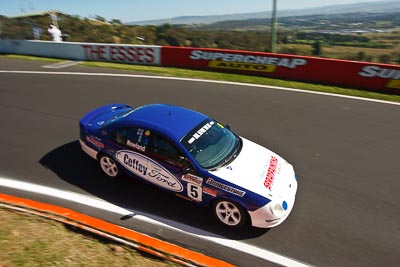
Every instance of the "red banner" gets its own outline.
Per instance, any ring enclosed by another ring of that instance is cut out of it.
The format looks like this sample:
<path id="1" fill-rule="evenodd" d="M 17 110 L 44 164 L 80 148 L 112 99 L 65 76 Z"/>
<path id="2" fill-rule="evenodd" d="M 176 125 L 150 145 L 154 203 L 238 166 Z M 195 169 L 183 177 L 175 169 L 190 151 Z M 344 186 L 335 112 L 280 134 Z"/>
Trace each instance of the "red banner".
<path id="1" fill-rule="evenodd" d="M 234 73 L 292 80 L 365 89 L 400 94 L 400 65 L 393 65 L 330 59 L 291 55 L 244 51 L 213 49 L 174 47 L 161 47 L 161 65 L 166 66 L 219 71 Z"/>

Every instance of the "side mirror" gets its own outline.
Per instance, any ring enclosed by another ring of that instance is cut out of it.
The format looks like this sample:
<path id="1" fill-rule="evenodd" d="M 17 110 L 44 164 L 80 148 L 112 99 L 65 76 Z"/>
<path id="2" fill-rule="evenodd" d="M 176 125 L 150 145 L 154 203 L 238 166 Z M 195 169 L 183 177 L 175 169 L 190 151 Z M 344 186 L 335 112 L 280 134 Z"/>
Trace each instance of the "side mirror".
<path id="1" fill-rule="evenodd" d="M 185 167 L 187 168 L 182 169 L 181 173 L 179 174 L 184 175 L 185 175 L 193 171 L 193 168 L 189 167 Z"/>

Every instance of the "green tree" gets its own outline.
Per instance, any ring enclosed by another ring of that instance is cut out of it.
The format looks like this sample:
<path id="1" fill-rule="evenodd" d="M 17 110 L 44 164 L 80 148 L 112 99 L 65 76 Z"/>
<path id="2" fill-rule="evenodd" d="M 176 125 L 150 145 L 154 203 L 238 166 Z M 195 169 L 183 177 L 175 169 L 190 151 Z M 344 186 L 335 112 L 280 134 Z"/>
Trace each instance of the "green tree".
<path id="1" fill-rule="evenodd" d="M 379 62 L 384 63 L 390 63 L 391 61 L 391 56 L 387 54 L 382 54 L 384 55 L 380 55 L 379 58 Z"/>
<path id="2" fill-rule="evenodd" d="M 366 55 L 364 51 L 359 51 L 361 52 L 358 52 L 357 56 L 357 60 L 361 61 L 365 61 L 366 59 Z"/>
<path id="3" fill-rule="evenodd" d="M 96 14 L 95 19 L 102 22 L 106 22 L 106 19 L 104 17 L 97 15 Z"/>
<path id="4" fill-rule="evenodd" d="M 396 60 L 397 64 L 400 64 L 400 53 L 398 56 L 398 59 Z"/>
<path id="5" fill-rule="evenodd" d="M 279 53 L 286 54 L 292 54 L 296 55 L 300 54 L 298 48 L 294 47 L 282 47 L 279 49 Z"/>
<path id="6" fill-rule="evenodd" d="M 111 22 L 113 24 L 121 25 L 122 24 L 121 20 L 117 19 L 112 19 Z"/>
<path id="7" fill-rule="evenodd" d="M 314 42 L 312 46 L 312 55 L 316 56 L 320 56 L 322 53 L 322 47 L 320 41 L 319 42 L 318 40 Z"/>

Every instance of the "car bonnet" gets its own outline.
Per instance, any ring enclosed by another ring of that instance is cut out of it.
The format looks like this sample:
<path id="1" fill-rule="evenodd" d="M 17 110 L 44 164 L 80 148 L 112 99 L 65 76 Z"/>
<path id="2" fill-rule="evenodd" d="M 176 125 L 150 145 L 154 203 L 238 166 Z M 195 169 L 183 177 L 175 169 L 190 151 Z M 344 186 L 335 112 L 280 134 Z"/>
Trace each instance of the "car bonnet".
<path id="1" fill-rule="evenodd" d="M 265 197 L 270 198 L 277 196 L 283 196 L 290 188 L 292 183 L 295 182 L 295 175 L 292 165 L 290 164 L 277 154 L 255 143 L 244 138 L 242 138 L 243 142 L 243 146 L 242 150 L 235 160 L 225 167 L 209 172 L 212 174 L 222 179 Z"/>

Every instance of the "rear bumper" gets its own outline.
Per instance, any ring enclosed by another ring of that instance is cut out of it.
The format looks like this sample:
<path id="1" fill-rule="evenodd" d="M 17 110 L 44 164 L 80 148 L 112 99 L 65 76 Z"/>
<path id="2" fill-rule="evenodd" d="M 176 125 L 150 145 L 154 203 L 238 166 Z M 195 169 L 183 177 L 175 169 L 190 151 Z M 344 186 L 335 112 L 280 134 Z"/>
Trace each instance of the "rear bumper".
<path id="1" fill-rule="evenodd" d="M 97 158 L 98 152 L 95 150 L 91 148 L 80 139 L 79 138 L 79 142 L 83 151 L 91 157 L 96 160 L 97 160 Z"/>

